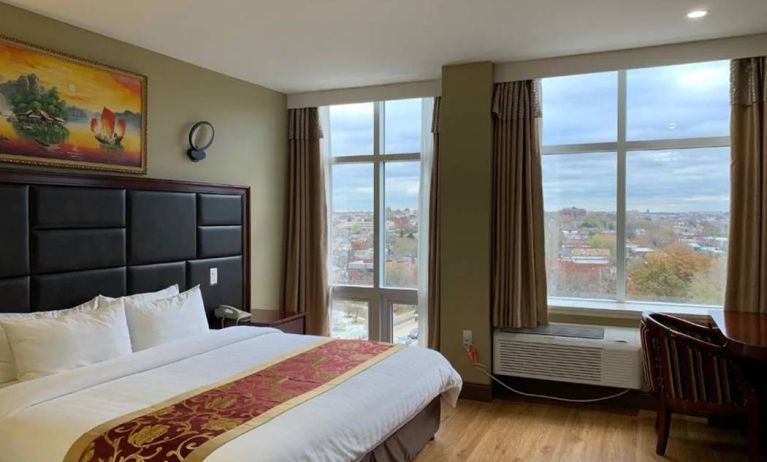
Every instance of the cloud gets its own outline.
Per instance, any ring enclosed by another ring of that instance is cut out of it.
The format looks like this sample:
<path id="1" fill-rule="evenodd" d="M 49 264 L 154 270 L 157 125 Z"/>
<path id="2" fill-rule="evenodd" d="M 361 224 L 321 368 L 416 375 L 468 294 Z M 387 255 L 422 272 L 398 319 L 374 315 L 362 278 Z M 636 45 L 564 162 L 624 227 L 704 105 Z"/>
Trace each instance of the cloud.
<path id="1" fill-rule="evenodd" d="M 333 155 L 343 156 L 350 155 L 368 155 L 373 154 L 373 139 L 374 107 L 373 103 L 361 103 L 331 106 L 329 111 L 331 150 Z"/>
<path id="2" fill-rule="evenodd" d="M 418 162 L 390 162 L 385 164 L 385 171 L 384 194 L 385 206 L 396 209 L 402 209 L 407 208 L 414 209 L 418 209 L 420 186 L 420 167 Z"/>
<path id="3" fill-rule="evenodd" d="M 725 61 L 633 70 L 627 71 L 627 135 L 629 140 L 672 139 L 699 137 L 727 136 L 729 129 L 729 63 Z M 657 150 L 627 153 L 627 209 L 673 212 L 701 211 L 726 212 L 729 208 L 729 148 L 705 148 L 701 149 Z M 617 142 L 617 72 L 543 79 L 543 142 L 548 145 L 578 143 Z M 616 211 L 617 162 L 615 153 L 548 155 L 543 157 L 544 203 L 547 212 L 571 206 L 603 211 Z"/>
<path id="4" fill-rule="evenodd" d="M 332 194 L 333 208 L 338 211 L 349 211 L 372 210 L 374 198 L 373 189 L 373 171 L 372 164 L 363 164 L 351 163 L 349 164 L 337 164 L 332 167 Z"/>
<path id="5" fill-rule="evenodd" d="M 337 156 L 354 155 L 369 155 L 373 153 L 373 118 L 374 108 L 372 103 L 330 106 L 330 136 L 332 153 Z M 417 153 L 421 150 L 422 120 L 422 99 L 410 99 L 385 102 L 384 112 L 385 128 L 383 132 L 386 153 Z M 333 165 L 333 205 L 335 210 L 369 211 L 373 209 L 373 163 L 362 163 Z M 418 161 L 393 161 L 384 163 L 383 176 L 384 201 L 386 207 L 417 209 L 420 180 L 420 166 Z"/>
<path id="6" fill-rule="evenodd" d="M 729 210 L 729 148 L 704 148 L 695 149 L 631 152 L 627 154 L 626 200 L 628 210 L 647 210 L 662 212 L 685 212 L 690 211 L 725 212 Z M 543 156 L 544 206 L 547 211 L 555 211 L 569 206 L 601 211 L 616 211 L 617 191 L 617 157 L 615 153 L 593 153 L 589 154 L 563 154 Z"/>
<path id="7" fill-rule="evenodd" d="M 729 128 L 729 62 L 725 61 L 710 62 L 631 70 L 627 71 L 627 139 L 632 140 L 671 139 L 710 136 L 727 136 Z M 544 79 L 542 84 L 543 124 L 543 145 L 608 142 L 615 142 L 617 138 L 617 112 L 618 72 L 606 72 Z"/>
<path id="8" fill-rule="evenodd" d="M 674 139 L 693 137 L 727 136 L 729 129 L 729 65 L 727 61 L 631 70 L 627 71 L 627 133 L 629 140 Z M 698 211 L 725 212 L 729 209 L 729 148 L 634 151 L 627 154 L 627 209 L 672 212 Z M 618 72 L 594 74 L 543 79 L 543 144 L 617 142 L 617 108 Z M 573 206 L 594 210 L 616 211 L 617 190 L 617 153 L 587 153 L 583 154 L 549 155 L 543 156 L 544 204 L 547 212 Z M 331 106 L 330 113 L 332 151 L 336 155 L 373 154 L 373 103 Z M 384 112 L 385 125 L 384 140 L 387 152 L 412 152 L 420 150 L 421 128 L 421 100 L 387 101 Z M 334 165 L 333 198 L 335 210 L 373 210 L 373 169 L 371 164 Z M 385 166 L 385 206 L 396 208 L 418 208 L 419 172 L 415 163 L 387 162 Z"/>

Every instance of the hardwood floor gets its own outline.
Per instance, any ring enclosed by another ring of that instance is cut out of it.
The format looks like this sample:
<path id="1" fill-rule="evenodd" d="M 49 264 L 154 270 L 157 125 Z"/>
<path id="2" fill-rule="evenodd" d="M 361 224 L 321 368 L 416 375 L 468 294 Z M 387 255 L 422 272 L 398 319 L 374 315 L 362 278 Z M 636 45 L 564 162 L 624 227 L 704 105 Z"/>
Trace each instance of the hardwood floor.
<path id="1" fill-rule="evenodd" d="M 461 400 L 456 410 L 442 404 L 442 425 L 434 440 L 425 447 L 415 462 L 477 461 L 548 462 L 643 462 L 647 461 L 734 462 L 746 461 L 746 442 L 737 429 L 709 427 L 705 419 L 674 416 L 666 458 L 655 455 L 656 436 L 654 426 L 655 413 L 651 411 L 624 410 L 603 406 L 592 406 L 501 400 L 488 403 Z"/>

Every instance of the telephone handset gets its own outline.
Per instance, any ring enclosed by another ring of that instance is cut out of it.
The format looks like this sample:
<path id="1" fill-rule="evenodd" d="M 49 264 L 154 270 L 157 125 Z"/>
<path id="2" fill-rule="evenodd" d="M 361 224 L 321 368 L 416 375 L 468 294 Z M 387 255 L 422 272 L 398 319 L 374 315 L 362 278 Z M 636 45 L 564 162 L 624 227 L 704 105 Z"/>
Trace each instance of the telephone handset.
<path id="1" fill-rule="evenodd" d="M 231 320 L 235 321 L 235 326 L 241 322 L 250 318 L 251 317 L 251 313 L 239 309 L 232 306 L 226 305 L 219 305 L 214 311 L 215 317 L 220 318 L 222 326 L 223 327 L 225 320 Z"/>

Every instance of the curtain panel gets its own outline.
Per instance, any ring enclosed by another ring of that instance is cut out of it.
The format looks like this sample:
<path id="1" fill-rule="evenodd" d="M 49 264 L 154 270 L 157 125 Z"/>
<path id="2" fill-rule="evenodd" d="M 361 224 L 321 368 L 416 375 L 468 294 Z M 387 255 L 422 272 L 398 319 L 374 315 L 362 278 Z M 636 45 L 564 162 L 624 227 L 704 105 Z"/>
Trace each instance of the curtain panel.
<path id="1" fill-rule="evenodd" d="M 323 137 L 317 108 L 289 109 L 289 180 L 288 187 L 286 255 L 284 269 L 283 310 L 307 313 L 307 333 L 315 335 L 329 335 L 329 326 L 327 262 L 327 209 L 325 195 L 325 176 L 323 159 L 321 154 L 320 141 Z"/>
<path id="2" fill-rule="evenodd" d="M 731 205 L 727 281 L 724 308 L 728 311 L 754 312 L 767 313 L 767 117 L 765 113 L 767 104 L 767 57 L 755 57 L 731 61 Z"/>
<path id="3" fill-rule="evenodd" d="M 439 167 L 439 141 L 441 97 L 434 97 L 431 132 L 433 139 L 432 144 L 429 193 L 428 246 L 428 307 L 427 312 L 428 332 L 427 346 L 438 351 L 440 347 L 440 222 L 439 218 L 440 196 Z"/>
<path id="4" fill-rule="evenodd" d="M 493 326 L 498 327 L 535 327 L 548 322 L 548 316 L 544 245 L 542 176 L 540 142 L 538 129 L 541 113 L 540 109 L 538 81 L 529 80 L 496 84 L 493 105 L 493 148 L 491 289 Z"/>

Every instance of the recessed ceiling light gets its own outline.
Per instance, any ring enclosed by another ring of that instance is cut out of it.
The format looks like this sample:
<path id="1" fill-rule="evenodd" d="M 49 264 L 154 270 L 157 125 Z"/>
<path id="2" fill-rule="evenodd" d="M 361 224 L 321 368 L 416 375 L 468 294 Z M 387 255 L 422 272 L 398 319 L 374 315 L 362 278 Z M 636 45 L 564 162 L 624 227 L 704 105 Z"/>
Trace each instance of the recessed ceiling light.
<path id="1" fill-rule="evenodd" d="M 687 17 L 691 19 L 697 19 L 705 17 L 708 13 L 708 10 L 704 9 L 694 9 L 687 13 Z"/>

